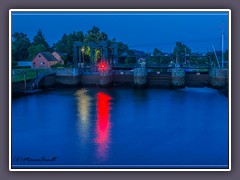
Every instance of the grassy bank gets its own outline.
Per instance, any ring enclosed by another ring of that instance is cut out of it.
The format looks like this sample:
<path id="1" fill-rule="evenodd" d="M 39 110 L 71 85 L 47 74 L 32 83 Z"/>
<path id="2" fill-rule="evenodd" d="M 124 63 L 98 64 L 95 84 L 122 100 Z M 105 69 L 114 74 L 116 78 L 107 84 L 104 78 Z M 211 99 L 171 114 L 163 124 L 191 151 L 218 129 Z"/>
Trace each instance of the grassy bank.
<path id="1" fill-rule="evenodd" d="M 13 69 L 12 78 L 12 82 L 19 82 L 21 81 L 34 79 L 37 75 L 37 70 L 38 72 L 38 74 L 43 73 L 45 73 L 46 70 L 44 69 Z"/>

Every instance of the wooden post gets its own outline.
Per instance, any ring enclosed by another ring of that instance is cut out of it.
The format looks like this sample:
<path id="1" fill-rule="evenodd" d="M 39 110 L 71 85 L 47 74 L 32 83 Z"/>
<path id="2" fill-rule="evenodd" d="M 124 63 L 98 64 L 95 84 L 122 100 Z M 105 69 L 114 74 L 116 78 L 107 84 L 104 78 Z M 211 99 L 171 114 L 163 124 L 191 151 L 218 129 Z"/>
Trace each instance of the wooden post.
<path id="1" fill-rule="evenodd" d="M 39 77 L 38 68 L 36 74 L 37 78 L 36 76 L 37 82 L 37 90 L 39 87 L 38 82 L 39 84 L 38 79 Z"/>
<path id="2" fill-rule="evenodd" d="M 26 78 L 26 72 L 24 72 L 24 79 L 25 91 L 25 93 L 27 89 Z"/>

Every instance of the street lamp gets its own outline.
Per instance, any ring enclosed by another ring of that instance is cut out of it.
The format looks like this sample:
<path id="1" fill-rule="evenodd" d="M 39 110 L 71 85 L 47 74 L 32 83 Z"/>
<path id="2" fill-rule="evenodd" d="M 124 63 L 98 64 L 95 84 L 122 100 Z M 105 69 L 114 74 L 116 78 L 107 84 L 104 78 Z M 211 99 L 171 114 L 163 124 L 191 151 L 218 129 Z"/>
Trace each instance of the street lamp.
<path id="1" fill-rule="evenodd" d="M 84 62 L 84 50 L 85 52 L 84 48 L 81 49 L 83 58 L 83 64 Z"/>

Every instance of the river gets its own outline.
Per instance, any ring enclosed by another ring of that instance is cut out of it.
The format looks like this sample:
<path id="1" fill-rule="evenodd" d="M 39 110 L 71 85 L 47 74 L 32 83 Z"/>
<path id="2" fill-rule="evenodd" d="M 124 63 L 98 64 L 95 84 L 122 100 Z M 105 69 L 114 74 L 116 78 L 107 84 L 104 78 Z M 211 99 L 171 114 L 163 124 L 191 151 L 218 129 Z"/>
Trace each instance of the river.
<path id="1" fill-rule="evenodd" d="M 48 90 L 41 94 L 20 97 L 12 99 L 12 168 L 18 168 L 228 168 L 228 99 L 216 90 L 208 88 L 160 89 L 109 88 L 102 88 L 90 87 L 88 88 L 72 88 Z"/>

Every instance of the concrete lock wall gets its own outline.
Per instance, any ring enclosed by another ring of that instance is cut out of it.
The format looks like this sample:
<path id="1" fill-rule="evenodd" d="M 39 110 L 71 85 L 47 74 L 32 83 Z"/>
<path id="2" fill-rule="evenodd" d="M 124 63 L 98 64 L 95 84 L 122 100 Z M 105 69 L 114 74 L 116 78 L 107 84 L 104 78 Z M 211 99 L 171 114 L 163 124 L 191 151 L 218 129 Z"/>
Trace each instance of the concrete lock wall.
<path id="1" fill-rule="evenodd" d="M 146 84 L 147 82 L 147 72 L 146 68 L 140 67 L 136 68 L 134 70 L 134 84 L 138 86 L 142 86 Z"/>
<path id="2" fill-rule="evenodd" d="M 56 82 L 57 84 L 68 85 L 77 85 L 81 83 L 81 76 L 56 76 Z"/>
<path id="3" fill-rule="evenodd" d="M 50 72 L 56 73 L 56 83 L 60 84 L 69 85 L 75 85 L 80 84 L 81 78 L 81 74 L 79 69 L 77 68 L 53 68 L 49 70 L 51 71 Z"/>
<path id="4" fill-rule="evenodd" d="M 132 85 L 134 81 L 133 78 L 133 72 L 129 70 L 116 70 L 114 71 L 113 72 L 113 81 L 114 85 Z"/>
<path id="5" fill-rule="evenodd" d="M 216 88 L 221 87 L 223 87 L 227 85 L 228 77 L 228 69 L 218 68 L 212 68 L 214 69 L 210 69 L 209 72 L 209 77 L 211 86 Z"/>
<path id="6" fill-rule="evenodd" d="M 81 76 L 81 84 L 84 85 L 98 85 L 99 81 L 99 73 L 97 72 L 83 72 Z"/>
<path id="7" fill-rule="evenodd" d="M 155 72 L 148 72 L 147 79 L 148 86 L 154 86 L 165 87 L 169 87 L 171 86 L 171 82 L 172 78 L 171 77 L 171 73 L 169 72 L 162 72 L 159 71 Z"/>
<path id="8" fill-rule="evenodd" d="M 77 68 L 52 68 L 47 70 L 52 73 L 56 73 L 56 76 L 79 76 L 80 74 L 80 70 Z"/>
<path id="9" fill-rule="evenodd" d="M 207 72 L 186 72 L 185 75 L 185 85 L 189 87 L 205 87 L 209 86 L 209 73 Z"/>
<path id="10" fill-rule="evenodd" d="M 46 76 L 43 78 L 43 86 L 46 87 L 50 87 L 54 85 L 56 81 L 56 77 L 55 74 L 50 74 Z M 41 80 L 40 84 L 40 86 L 42 82 Z"/>
<path id="11" fill-rule="evenodd" d="M 104 86 L 109 85 L 113 82 L 113 78 L 112 73 L 111 71 L 103 71 L 105 72 L 100 72 L 99 75 L 99 85 Z"/>
<path id="12" fill-rule="evenodd" d="M 171 72 L 172 79 L 171 83 L 172 81 L 172 86 L 175 87 L 184 87 L 185 85 L 185 70 L 182 68 L 173 68 Z"/>

